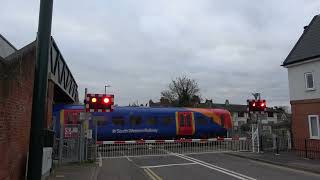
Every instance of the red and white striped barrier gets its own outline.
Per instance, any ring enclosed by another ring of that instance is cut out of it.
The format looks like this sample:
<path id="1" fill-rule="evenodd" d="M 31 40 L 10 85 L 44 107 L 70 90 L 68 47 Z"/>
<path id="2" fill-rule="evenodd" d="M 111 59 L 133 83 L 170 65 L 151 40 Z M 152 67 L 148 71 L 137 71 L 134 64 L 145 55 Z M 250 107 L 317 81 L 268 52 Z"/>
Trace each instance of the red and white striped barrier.
<path id="1" fill-rule="evenodd" d="M 120 141 L 98 141 L 95 143 L 99 145 L 104 144 L 142 144 L 152 144 L 157 143 L 155 144 L 164 143 L 172 143 L 193 142 L 207 142 L 224 141 L 245 141 L 248 139 L 245 137 L 234 137 L 232 138 L 219 138 L 201 139 L 186 139 L 168 140 L 138 140 Z"/>

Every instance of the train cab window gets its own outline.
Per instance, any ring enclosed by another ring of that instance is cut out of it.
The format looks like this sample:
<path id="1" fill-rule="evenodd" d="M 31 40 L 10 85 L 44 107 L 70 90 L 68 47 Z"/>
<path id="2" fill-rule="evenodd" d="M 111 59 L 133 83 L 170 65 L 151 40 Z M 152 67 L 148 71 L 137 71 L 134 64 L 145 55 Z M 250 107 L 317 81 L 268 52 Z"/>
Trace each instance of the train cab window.
<path id="1" fill-rule="evenodd" d="M 113 125 L 120 126 L 124 126 L 124 122 L 125 122 L 123 117 L 121 116 L 116 116 L 112 118 L 112 121 Z"/>
<path id="2" fill-rule="evenodd" d="M 149 117 L 147 120 L 147 125 L 153 126 L 157 124 L 157 118 L 155 117 Z"/>
<path id="3" fill-rule="evenodd" d="M 180 126 L 185 126 L 184 123 L 185 125 L 184 116 L 182 113 L 180 116 L 180 123 L 179 121 Z"/>
<path id="4" fill-rule="evenodd" d="M 225 123 L 225 119 L 224 115 L 221 115 L 221 125 L 223 128 Z"/>
<path id="5" fill-rule="evenodd" d="M 186 116 L 186 126 L 189 127 L 191 126 L 191 116 L 192 115 L 188 114 Z"/>
<path id="6" fill-rule="evenodd" d="M 167 126 L 171 124 L 173 120 L 173 118 L 168 116 L 169 117 L 164 117 L 163 120 L 163 124 Z"/>
<path id="7" fill-rule="evenodd" d="M 133 126 L 140 125 L 142 123 L 142 119 L 141 116 L 130 116 L 130 125 Z"/>
<path id="8" fill-rule="evenodd" d="M 204 118 L 205 117 L 199 116 L 197 122 L 198 120 L 199 125 L 207 125 L 208 121 Z"/>

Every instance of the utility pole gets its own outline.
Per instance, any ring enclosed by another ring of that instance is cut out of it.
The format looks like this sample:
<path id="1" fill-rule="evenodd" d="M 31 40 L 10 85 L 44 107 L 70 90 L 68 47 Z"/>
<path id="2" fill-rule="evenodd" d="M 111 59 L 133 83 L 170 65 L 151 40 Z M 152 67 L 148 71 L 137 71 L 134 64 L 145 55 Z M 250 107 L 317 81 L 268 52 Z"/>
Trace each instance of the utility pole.
<path id="1" fill-rule="evenodd" d="M 43 139 L 44 120 L 46 119 L 45 111 L 46 105 L 47 88 L 48 76 L 48 66 L 49 52 L 51 37 L 52 12 L 53 10 L 53 0 L 41 0 L 40 5 L 39 20 L 37 37 L 35 70 L 34 82 L 33 95 L 32 114 L 31 127 L 30 142 L 29 147 L 28 169 L 27 180 L 41 180 L 42 172 Z"/>
<path id="2" fill-rule="evenodd" d="M 260 122 L 259 116 L 260 112 L 255 112 L 257 124 L 257 130 L 256 128 L 257 132 L 257 152 L 260 153 L 260 129 L 261 131 L 260 127 L 260 124 L 259 120 Z M 255 100 L 260 100 L 261 98 L 261 93 L 252 93 L 253 97 L 254 95 Z"/>

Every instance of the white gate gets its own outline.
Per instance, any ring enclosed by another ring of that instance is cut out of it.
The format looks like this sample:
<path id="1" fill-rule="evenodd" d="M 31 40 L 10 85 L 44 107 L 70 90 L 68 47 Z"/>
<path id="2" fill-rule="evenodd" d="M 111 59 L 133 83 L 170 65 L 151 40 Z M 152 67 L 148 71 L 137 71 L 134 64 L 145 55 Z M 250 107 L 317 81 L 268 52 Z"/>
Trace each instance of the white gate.
<path id="1" fill-rule="evenodd" d="M 102 158 L 119 157 L 144 156 L 153 155 L 164 155 L 172 153 L 187 154 L 205 153 L 220 152 L 250 151 L 251 151 L 251 141 L 246 138 L 214 138 L 210 139 L 190 139 L 168 140 L 145 140 L 123 141 L 97 141 L 97 152 Z"/>

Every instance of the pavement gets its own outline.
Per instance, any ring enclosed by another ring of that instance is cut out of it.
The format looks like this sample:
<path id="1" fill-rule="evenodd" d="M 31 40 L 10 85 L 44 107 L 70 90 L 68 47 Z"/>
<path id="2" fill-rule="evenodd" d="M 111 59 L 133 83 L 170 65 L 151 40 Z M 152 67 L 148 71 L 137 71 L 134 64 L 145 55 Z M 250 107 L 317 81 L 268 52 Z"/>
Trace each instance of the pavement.
<path id="1" fill-rule="evenodd" d="M 86 163 L 80 164 L 76 163 L 74 164 L 68 164 L 60 166 L 55 168 L 49 177 L 46 178 L 46 180 L 95 180 L 97 179 L 97 175 L 99 172 L 99 165 L 95 163 Z"/>
<path id="2" fill-rule="evenodd" d="M 239 157 L 258 161 L 268 163 L 275 165 L 281 166 L 298 170 L 306 171 L 320 174 L 320 160 L 316 160 L 308 159 L 301 157 L 297 155 L 293 152 L 281 152 L 278 154 L 276 154 L 272 152 L 258 153 L 246 152 L 242 152 L 240 153 L 228 153 L 228 154 Z"/>

